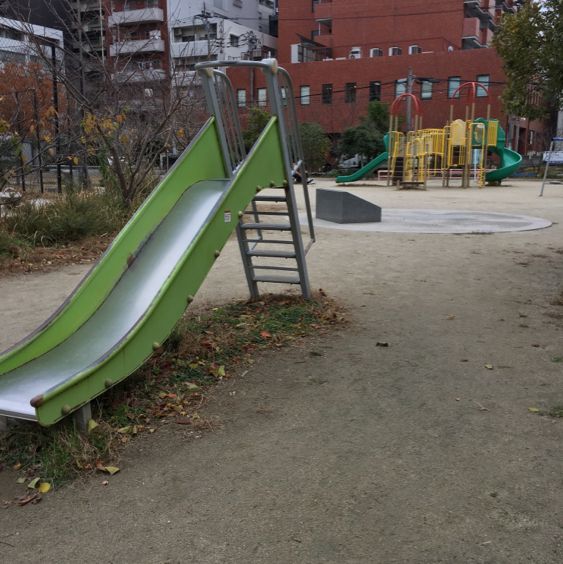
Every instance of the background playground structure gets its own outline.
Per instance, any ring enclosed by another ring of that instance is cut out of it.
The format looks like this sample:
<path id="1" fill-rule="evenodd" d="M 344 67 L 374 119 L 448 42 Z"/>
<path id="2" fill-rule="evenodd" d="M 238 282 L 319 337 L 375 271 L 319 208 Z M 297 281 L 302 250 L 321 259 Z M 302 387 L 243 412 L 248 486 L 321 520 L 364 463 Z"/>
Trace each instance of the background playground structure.
<path id="1" fill-rule="evenodd" d="M 464 89 L 469 92 L 464 119 L 454 119 L 454 102 L 450 107 L 450 119 L 444 128 L 424 129 L 420 102 L 413 93 L 404 93 L 396 98 L 390 109 L 389 131 L 384 140 L 387 151 L 379 155 L 362 168 L 351 175 L 337 177 L 337 183 L 354 182 L 363 178 L 368 174 L 387 163 L 387 185 L 425 188 L 429 179 L 441 177 L 443 186 L 449 186 L 453 177 L 461 176 L 461 187 L 466 188 L 470 186 L 473 179 L 480 188 L 487 184 L 497 184 L 517 170 L 522 160 L 521 155 L 505 146 L 506 136 L 497 119 L 491 119 L 489 104 L 486 118 L 475 118 L 475 99 L 479 87 L 487 91 L 485 86 L 477 82 L 466 82 L 458 87 L 451 97 L 454 101 Z M 399 109 L 403 101 L 407 102 L 409 115 L 411 106 L 414 105 L 414 129 L 404 132 L 399 130 Z M 496 169 L 492 167 L 493 154 L 497 158 Z"/>

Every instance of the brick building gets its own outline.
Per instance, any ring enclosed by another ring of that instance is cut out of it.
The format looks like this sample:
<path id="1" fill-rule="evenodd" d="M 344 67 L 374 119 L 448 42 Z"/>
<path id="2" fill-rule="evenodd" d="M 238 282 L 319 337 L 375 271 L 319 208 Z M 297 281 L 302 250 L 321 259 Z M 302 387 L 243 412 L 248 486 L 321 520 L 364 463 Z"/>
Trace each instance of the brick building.
<path id="1" fill-rule="evenodd" d="M 442 127 L 449 118 L 450 104 L 454 103 L 455 117 L 465 118 L 466 94 L 457 99 L 452 96 L 459 85 L 466 81 L 477 81 L 488 88 L 488 96 L 482 88 L 476 100 L 477 115 L 485 117 L 488 103 L 491 107 L 491 117 L 498 117 L 511 138 L 513 146 L 523 153 L 539 149 L 541 125 L 503 115 L 500 98 L 505 82 L 501 59 L 490 45 L 501 14 L 517 10 L 519 0 L 332 0 L 280 0 L 279 5 L 278 60 L 289 71 L 294 81 L 300 120 L 319 122 L 329 134 L 337 135 L 348 127 L 356 125 L 365 114 L 370 100 L 379 100 L 390 103 L 397 95 L 409 90 L 421 98 L 424 127 Z M 264 104 L 264 85 L 256 81 L 252 92 L 242 92 L 245 81 L 236 77 L 240 98 Z"/>

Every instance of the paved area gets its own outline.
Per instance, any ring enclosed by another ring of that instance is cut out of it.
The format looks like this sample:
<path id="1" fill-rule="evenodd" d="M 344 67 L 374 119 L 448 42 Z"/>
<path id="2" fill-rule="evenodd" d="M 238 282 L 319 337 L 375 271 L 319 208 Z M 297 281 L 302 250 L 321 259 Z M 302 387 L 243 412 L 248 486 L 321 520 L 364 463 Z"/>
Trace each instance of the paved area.
<path id="1" fill-rule="evenodd" d="M 321 228 L 351 231 L 361 231 L 399 233 L 486 234 L 492 233 L 525 231 L 545 228 L 551 226 L 551 221 L 539 218 L 522 215 L 461 210 L 457 211 L 426 209 L 419 210 L 413 209 L 399 209 L 387 208 L 382 211 L 381 222 L 341 224 L 316 218 L 314 224 Z M 301 221 L 306 224 L 306 216 L 301 215 Z"/>
<path id="2" fill-rule="evenodd" d="M 6 562 L 193 563 L 561 564 L 563 560 L 563 421 L 530 412 L 529 407 L 545 410 L 563 403 L 563 307 L 558 303 L 563 287 L 563 188 L 549 185 L 542 199 L 535 183 L 517 182 L 482 190 L 438 189 L 425 192 L 399 192 L 376 186 L 353 187 L 354 193 L 392 209 L 470 210 L 535 216 L 554 222 L 552 227 L 533 231 L 472 235 L 355 232 L 321 228 L 309 259 L 311 280 L 348 308 L 350 324 L 328 336 L 306 340 L 289 349 L 260 357 L 246 375 L 220 385 L 205 414 L 221 419 L 223 429 L 194 439 L 183 426 L 169 427 L 132 443 L 121 463 L 122 471 L 104 488 L 100 476 L 53 493 L 37 506 L 0 511 L 0 553 Z M 85 269 L 69 268 L 59 273 L 0 279 L 0 304 L 10 321 L 0 327 L 0 343 L 9 345 L 52 309 Z M 247 295 L 236 240 L 228 244 L 198 296 L 198 303 L 219 303 Z M 15 476 L 7 470 L 0 472 L 0 497 L 13 491 Z"/>

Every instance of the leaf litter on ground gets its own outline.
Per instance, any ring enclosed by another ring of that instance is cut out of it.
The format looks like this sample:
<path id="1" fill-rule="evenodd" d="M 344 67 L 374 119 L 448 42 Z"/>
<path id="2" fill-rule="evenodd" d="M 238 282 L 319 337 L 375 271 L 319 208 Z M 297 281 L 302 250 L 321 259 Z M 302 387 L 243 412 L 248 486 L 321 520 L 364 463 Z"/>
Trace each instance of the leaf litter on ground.
<path id="1" fill-rule="evenodd" d="M 122 448 L 140 434 L 156 432 L 160 426 L 174 422 L 188 434 L 198 437 L 201 432 L 220 428 L 221 422 L 201 414 L 211 387 L 240 373 L 246 374 L 260 351 L 301 344 L 301 339 L 313 335 L 318 336 L 347 321 L 343 310 L 320 289 L 313 299 L 307 301 L 296 295 L 267 295 L 256 301 L 241 301 L 222 306 L 194 311 L 188 310 L 163 346 L 134 374 L 93 402 L 94 418 L 88 423 L 86 435 L 77 432 L 70 419 L 47 429 L 23 422 L 13 428 L 0 439 L 0 461 L 24 477 L 22 485 L 41 475 L 37 484 L 61 485 L 82 475 L 102 472 L 109 478 L 120 470 L 117 464 Z M 39 502 L 42 494 L 36 490 L 37 497 L 23 500 L 20 505 Z"/>

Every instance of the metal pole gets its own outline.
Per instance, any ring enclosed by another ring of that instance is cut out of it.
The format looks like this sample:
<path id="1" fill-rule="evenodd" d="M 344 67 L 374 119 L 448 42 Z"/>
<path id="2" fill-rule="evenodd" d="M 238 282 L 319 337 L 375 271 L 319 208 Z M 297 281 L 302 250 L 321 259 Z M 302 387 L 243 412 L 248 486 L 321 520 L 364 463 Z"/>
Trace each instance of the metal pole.
<path id="1" fill-rule="evenodd" d="M 25 192 L 26 190 L 25 176 L 24 167 L 24 162 L 22 146 L 20 146 L 19 154 L 20 168 L 20 173 L 21 171 L 20 178 L 22 191 Z M 20 104 L 19 99 L 19 92 L 15 92 L 15 96 L 17 108 L 17 113 L 19 113 Z M 22 142 L 23 145 L 23 139 Z"/>
<path id="2" fill-rule="evenodd" d="M 40 121 L 39 111 L 38 106 L 37 95 L 35 90 L 32 91 L 33 97 L 33 102 L 34 118 L 36 123 L 36 127 L 37 153 L 39 169 L 39 173 L 40 193 L 44 193 L 43 165 L 42 159 L 41 148 Z"/>
<path id="3" fill-rule="evenodd" d="M 412 121 L 412 100 L 411 96 L 408 96 L 407 101 L 407 131 L 411 131 Z M 412 95 L 414 77 L 412 67 L 409 67 L 408 71 L 407 82 L 407 93 Z"/>
<path id="4" fill-rule="evenodd" d="M 547 160 L 542 183 L 540 191 L 539 197 L 543 197 L 544 188 L 546 181 L 549 165 L 551 160 L 551 156 L 554 146 L 554 141 L 552 140 L 550 144 L 550 146 Z"/>
<path id="5" fill-rule="evenodd" d="M 57 188 L 58 194 L 62 193 L 62 177 L 60 157 L 60 134 L 59 111 L 58 83 L 57 68 L 56 47 L 54 43 L 51 43 L 52 84 L 52 95 L 54 112 L 54 123 L 53 121 L 55 138 L 56 164 Z"/>

